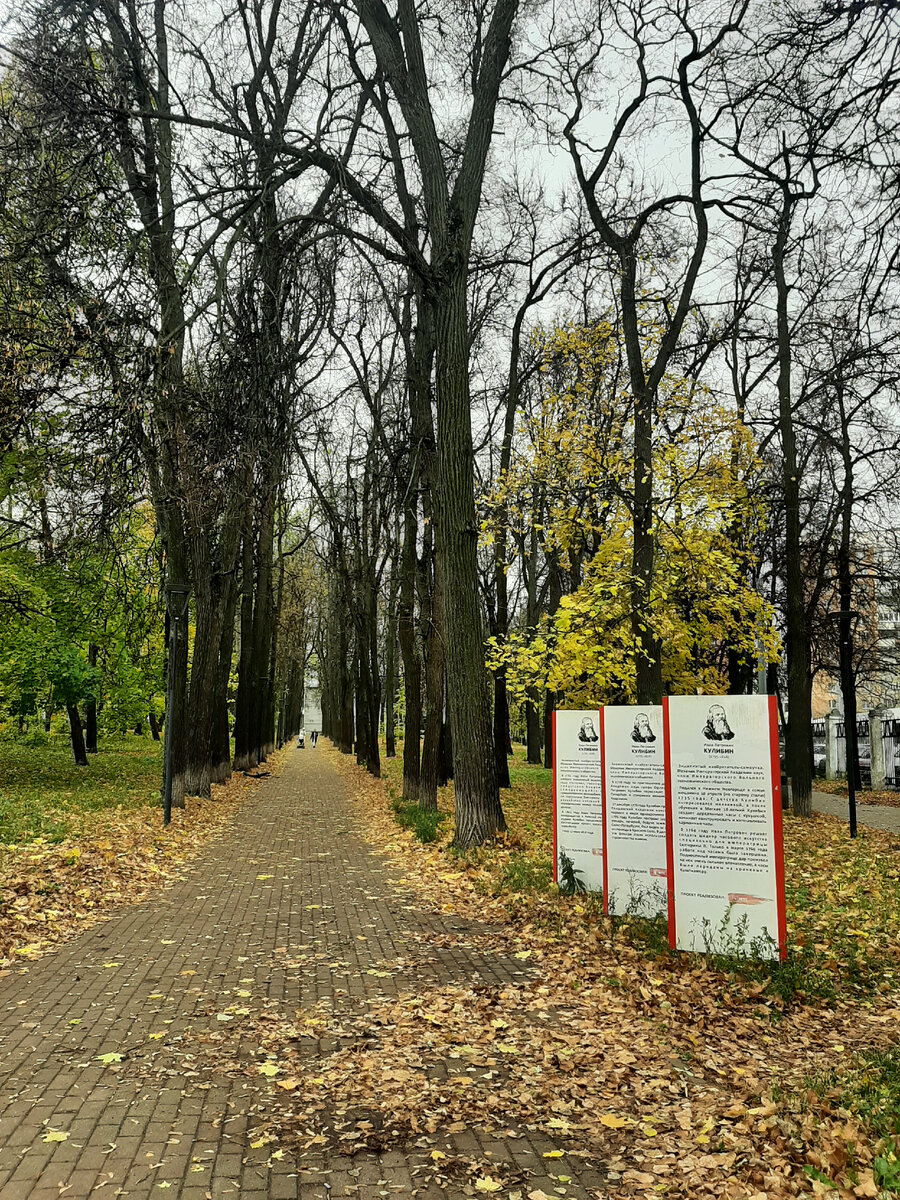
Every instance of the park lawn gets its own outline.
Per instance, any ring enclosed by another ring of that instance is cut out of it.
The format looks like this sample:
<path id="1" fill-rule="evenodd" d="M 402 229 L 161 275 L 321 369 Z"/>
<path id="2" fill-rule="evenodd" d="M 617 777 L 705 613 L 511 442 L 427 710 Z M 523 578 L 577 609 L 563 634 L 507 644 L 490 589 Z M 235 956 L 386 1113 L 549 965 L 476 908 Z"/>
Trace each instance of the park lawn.
<path id="1" fill-rule="evenodd" d="M 162 744 L 140 736 L 101 740 L 99 754 L 91 756 L 87 769 L 74 765 L 67 738 L 59 736 L 38 747 L 7 741 L 0 742 L 0 844 L 19 845 L 41 838 L 51 844 L 82 834 L 97 815 L 159 807 L 162 754 Z"/>
<path id="2" fill-rule="evenodd" d="M 178 878 L 185 862 L 215 834 L 255 789 L 254 777 L 236 776 L 225 787 L 214 787 L 212 800 L 189 798 L 185 810 L 174 810 L 171 826 L 163 829 L 160 797 L 162 745 L 139 737 L 103 740 L 86 768 L 75 767 L 67 743 L 61 738 L 39 746 L 0 741 L 0 970 L 36 955 L 109 914 L 118 904 L 136 902 Z M 267 764 L 267 773 L 277 770 L 281 755 L 276 753 Z"/>

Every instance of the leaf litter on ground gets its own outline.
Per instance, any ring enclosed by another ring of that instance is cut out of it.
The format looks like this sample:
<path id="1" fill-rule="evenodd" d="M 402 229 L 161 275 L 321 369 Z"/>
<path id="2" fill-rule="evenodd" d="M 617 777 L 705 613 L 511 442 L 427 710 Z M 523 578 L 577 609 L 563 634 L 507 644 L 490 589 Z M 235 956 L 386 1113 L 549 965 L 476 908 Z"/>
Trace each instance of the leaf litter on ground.
<path id="1" fill-rule="evenodd" d="M 891 835 L 869 830 L 851 847 L 841 824 L 829 818 L 786 819 L 785 851 L 793 961 L 791 986 L 744 965 L 670 953 L 637 922 L 604 918 L 595 897 L 563 897 L 545 883 L 538 868 L 549 855 L 549 803 L 545 780 L 519 788 L 506 806 L 511 832 L 477 854 L 457 857 L 448 852 L 449 824 L 440 841 L 422 844 L 394 821 L 389 788 L 332 751 L 326 752 L 354 795 L 357 828 L 388 864 L 395 890 L 420 908 L 467 918 L 473 926 L 457 935 L 411 934 L 410 956 L 393 968 L 420 981 L 412 989 L 374 996 L 349 1015 L 323 1000 L 311 1014 L 269 1014 L 255 1029 L 261 1055 L 274 1056 L 296 1087 L 282 1097 L 281 1136 L 328 1142 L 344 1129 L 343 1153 L 381 1146 L 441 1146 L 453 1160 L 449 1135 L 471 1130 L 490 1139 L 544 1143 L 542 1171 L 553 1172 L 556 1194 L 571 1192 L 585 1163 L 604 1165 L 603 1194 L 772 1198 L 813 1194 L 847 1199 L 879 1193 L 898 1146 L 892 1137 L 876 1137 L 836 1085 L 825 1091 L 809 1086 L 827 1068 L 894 1047 L 900 1023 L 897 971 L 900 946 L 900 841 Z M 515 963 L 521 975 L 504 986 L 424 983 L 414 970 L 441 943 L 453 943 Z M 465 1195 L 522 1184 L 500 1172 L 497 1160 L 469 1159 Z M 302 1017 L 318 1036 L 348 1043 L 311 1060 L 296 1037 Z"/>

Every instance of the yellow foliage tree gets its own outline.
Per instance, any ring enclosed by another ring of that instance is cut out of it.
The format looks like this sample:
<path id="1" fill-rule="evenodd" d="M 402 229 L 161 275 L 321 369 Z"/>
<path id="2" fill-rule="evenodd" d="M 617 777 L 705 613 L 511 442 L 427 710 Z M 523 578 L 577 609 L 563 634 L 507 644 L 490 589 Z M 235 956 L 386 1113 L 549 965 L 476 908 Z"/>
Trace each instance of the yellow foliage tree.
<path id="1" fill-rule="evenodd" d="M 636 647 L 631 622 L 631 547 L 633 526 L 629 492 L 633 477 L 631 399 L 613 324 L 601 320 L 589 326 L 568 326 L 543 335 L 539 396 L 532 415 L 523 423 L 520 452 L 509 472 L 487 499 L 488 512 L 504 507 L 512 526 L 518 525 L 520 547 L 536 528 L 544 556 L 573 581 L 572 591 L 561 598 L 557 608 L 490 649 L 491 665 L 506 661 L 510 688 L 517 699 L 545 687 L 573 705 L 634 701 Z M 729 645 L 752 660 L 761 652 L 774 662 L 778 652 L 770 607 L 751 584 L 754 560 L 745 550 L 764 517 L 753 490 L 760 466 L 749 430 L 701 384 L 681 377 L 667 377 L 660 386 L 653 458 L 656 560 L 649 610 L 640 616 L 662 642 L 664 687 L 670 694 L 725 690 L 724 651 Z M 491 518 L 483 526 L 489 539 Z"/>

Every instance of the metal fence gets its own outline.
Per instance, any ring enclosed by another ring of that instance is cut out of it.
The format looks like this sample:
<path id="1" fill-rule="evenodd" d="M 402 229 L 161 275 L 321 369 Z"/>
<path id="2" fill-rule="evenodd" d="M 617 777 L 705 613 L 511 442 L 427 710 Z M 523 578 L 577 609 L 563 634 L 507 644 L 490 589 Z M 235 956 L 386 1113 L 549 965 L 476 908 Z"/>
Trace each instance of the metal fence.
<path id="1" fill-rule="evenodd" d="M 886 786 L 892 788 L 900 788 L 900 718 L 892 716 L 882 720 L 882 730 L 884 749 L 884 760 L 885 782 Z"/>
<path id="2" fill-rule="evenodd" d="M 812 727 L 813 760 L 815 775 L 822 778 L 826 775 L 826 720 L 813 720 Z"/>
<path id="3" fill-rule="evenodd" d="M 860 775 L 863 786 L 871 786 L 871 759 L 870 728 L 868 718 L 864 718 L 857 721 L 857 735 Z M 842 720 L 837 723 L 836 735 L 837 739 L 836 754 L 837 764 L 837 771 L 839 775 L 847 775 L 847 756 L 845 722 Z"/>

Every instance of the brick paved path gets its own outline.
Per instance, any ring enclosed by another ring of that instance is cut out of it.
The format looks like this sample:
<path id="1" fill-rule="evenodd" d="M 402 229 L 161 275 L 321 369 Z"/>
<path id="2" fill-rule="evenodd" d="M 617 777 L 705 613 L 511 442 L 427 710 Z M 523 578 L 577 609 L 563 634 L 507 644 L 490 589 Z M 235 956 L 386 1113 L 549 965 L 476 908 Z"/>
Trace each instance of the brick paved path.
<path id="1" fill-rule="evenodd" d="M 398 1150 L 329 1159 L 327 1151 L 268 1162 L 272 1147 L 252 1150 L 248 1133 L 258 1121 L 258 1091 L 247 1077 L 198 1071 L 197 1044 L 223 1032 L 217 1013 L 235 1004 L 280 1006 L 287 1015 L 315 1002 L 364 1005 L 366 996 L 409 990 L 417 980 L 501 985 L 528 972 L 525 963 L 477 954 L 465 937 L 478 931 L 457 918 L 422 915 L 390 885 L 385 867 L 356 832 L 354 810 L 340 777 L 321 750 L 292 751 L 280 775 L 266 780 L 228 826 L 186 869 L 182 881 L 150 901 L 126 909 L 57 950 L 0 980 L 0 1200 L 121 1196 L 203 1200 L 231 1194 L 249 1198 L 409 1196 L 418 1185 L 411 1158 Z M 490 1160 L 528 1174 L 528 1187 L 550 1188 L 534 1138 L 492 1145 L 467 1130 L 452 1141 L 455 1152 L 496 1155 Z M 307 944 L 318 949 L 303 971 L 277 966 L 279 949 Z M 420 947 L 413 975 L 373 978 L 373 964 L 414 955 Z M 422 934 L 456 933 L 449 950 L 421 951 Z M 432 1186 L 418 1189 L 421 1196 L 458 1194 Z M 121 1064 L 103 1064 L 98 1055 L 123 1053 Z M 585 1196 L 581 1188 L 569 1187 L 569 1198 Z"/>

